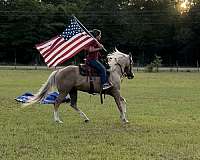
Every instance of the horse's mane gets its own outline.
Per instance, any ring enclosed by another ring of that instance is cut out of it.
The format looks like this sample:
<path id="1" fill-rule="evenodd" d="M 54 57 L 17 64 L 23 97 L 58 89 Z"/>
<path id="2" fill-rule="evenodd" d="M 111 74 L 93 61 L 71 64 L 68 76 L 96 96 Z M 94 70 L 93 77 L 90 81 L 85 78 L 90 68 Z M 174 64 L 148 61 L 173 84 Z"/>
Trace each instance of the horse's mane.
<path id="1" fill-rule="evenodd" d="M 116 63 L 119 63 L 119 61 L 121 58 L 126 56 L 127 55 L 117 50 L 117 48 L 115 48 L 115 49 L 112 53 L 108 54 L 107 59 L 108 57 L 108 65 L 109 63 L 110 67 L 114 67 Z"/>

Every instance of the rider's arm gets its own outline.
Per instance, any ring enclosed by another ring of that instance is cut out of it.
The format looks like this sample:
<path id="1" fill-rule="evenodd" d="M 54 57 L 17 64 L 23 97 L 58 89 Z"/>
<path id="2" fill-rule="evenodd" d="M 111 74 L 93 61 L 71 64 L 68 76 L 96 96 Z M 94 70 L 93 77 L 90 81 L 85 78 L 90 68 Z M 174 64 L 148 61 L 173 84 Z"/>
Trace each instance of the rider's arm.
<path id="1" fill-rule="evenodd" d="M 89 46 L 87 50 L 89 51 L 87 52 L 94 52 L 99 51 L 103 49 L 103 45 L 102 44 L 98 44 L 98 48 L 94 47 L 93 45 Z"/>

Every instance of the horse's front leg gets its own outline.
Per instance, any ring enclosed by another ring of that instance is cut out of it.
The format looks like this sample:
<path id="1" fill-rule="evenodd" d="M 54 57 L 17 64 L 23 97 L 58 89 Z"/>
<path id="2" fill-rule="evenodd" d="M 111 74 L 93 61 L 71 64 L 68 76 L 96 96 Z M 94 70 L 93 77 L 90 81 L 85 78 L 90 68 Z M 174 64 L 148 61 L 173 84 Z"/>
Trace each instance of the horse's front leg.
<path id="1" fill-rule="evenodd" d="M 128 119 L 127 121 L 125 113 L 126 111 L 125 99 L 122 97 L 121 98 L 119 91 L 115 91 L 117 92 L 113 93 L 113 96 L 117 105 L 118 109 L 120 113 L 120 117 L 122 121 L 122 122 L 127 123 L 128 123 Z"/>
<path id="2" fill-rule="evenodd" d="M 120 98 L 121 104 L 122 102 L 122 107 L 123 107 L 125 114 L 126 112 L 126 104 L 127 102 L 125 98 L 121 96 Z"/>

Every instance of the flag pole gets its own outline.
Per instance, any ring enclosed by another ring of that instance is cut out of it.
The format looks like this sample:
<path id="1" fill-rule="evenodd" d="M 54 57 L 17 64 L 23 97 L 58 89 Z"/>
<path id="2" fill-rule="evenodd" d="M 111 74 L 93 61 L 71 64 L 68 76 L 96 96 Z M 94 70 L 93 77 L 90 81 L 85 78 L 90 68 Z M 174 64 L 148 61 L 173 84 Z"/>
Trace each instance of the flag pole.
<path id="1" fill-rule="evenodd" d="M 94 38 L 95 41 L 100 45 L 100 44 L 96 38 L 92 35 L 80 21 L 73 15 L 73 17 L 83 29 L 83 30 L 93 38 Z M 106 53 L 107 51 L 104 47 L 103 45 L 103 49 Z"/>

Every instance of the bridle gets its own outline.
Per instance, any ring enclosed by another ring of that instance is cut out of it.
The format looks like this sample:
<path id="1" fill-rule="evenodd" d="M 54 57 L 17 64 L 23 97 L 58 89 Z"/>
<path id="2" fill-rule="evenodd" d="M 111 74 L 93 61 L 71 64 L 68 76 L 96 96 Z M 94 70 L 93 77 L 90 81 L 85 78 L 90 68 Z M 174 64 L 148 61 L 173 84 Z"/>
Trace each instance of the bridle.
<path id="1" fill-rule="evenodd" d="M 123 70 L 122 65 L 121 64 L 117 62 L 116 65 L 118 65 L 120 68 L 120 72 L 121 70 L 122 77 L 126 77 L 127 75 L 128 74 L 124 71 Z M 132 71 L 132 65 L 131 56 L 129 54 L 129 73 L 133 72 Z"/>
<path id="2" fill-rule="evenodd" d="M 125 72 L 124 72 L 122 67 L 120 63 L 117 62 L 116 65 L 118 65 L 120 68 L 120 72 L 121 70 L 122 77 L 125 77 Z"/>
<path id="3" fill-rule="evenodd" d="M 129 53 L 129 73 L 133 72 L 132 71 L 132 64 L 131 55 Z"/>

